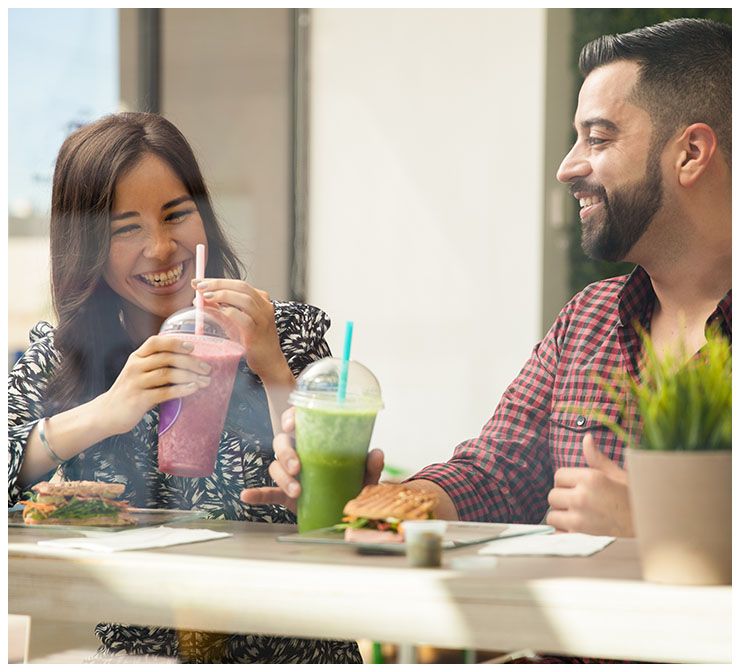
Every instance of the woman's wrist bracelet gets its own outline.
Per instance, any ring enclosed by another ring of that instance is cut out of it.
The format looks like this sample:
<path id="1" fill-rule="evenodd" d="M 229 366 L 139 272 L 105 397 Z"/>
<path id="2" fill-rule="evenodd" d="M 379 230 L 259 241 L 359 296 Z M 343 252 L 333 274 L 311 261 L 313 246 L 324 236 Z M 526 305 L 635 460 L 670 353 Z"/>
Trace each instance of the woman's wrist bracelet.
<path id="1" fill-rule="evenodd" d="M 52 460 L 54 462 L 58 465 L 64 464 L 65 460 L 59 457 L 51 447 L 46 436 L 46 421 L 49 419 L 45 417 L 40 419 L 37 425 L 39 438 L 47 453 Z"/>

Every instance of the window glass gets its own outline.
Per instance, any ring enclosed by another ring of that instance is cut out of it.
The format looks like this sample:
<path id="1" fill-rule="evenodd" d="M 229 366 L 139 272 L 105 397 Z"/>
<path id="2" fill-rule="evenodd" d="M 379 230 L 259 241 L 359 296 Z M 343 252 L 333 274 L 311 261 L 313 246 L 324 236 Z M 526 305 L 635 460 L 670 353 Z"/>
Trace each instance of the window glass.
<path id="1" fill-rule="evenodd" d="M 9 14 L 9 208 L 12 219 L 10 235 L 25 233 L 22 220 L 48 212 L 53 164 L 59 146 L 71 130 L 83 123 L 117 109 L 119 86 L 118 61 L 118 22 L 116 9 L 10 9 Z"/>
<path id="2" fill-rule="evenodd" d="M 118 13 L 117 9 L 10 9 L 8 15 L 8 124 L 9 292 L 9 361 L 28 345 L 28 331 L 38 319 L 49 319 L 50 311 L 48 260 L 48 218 L 54 161 L 60 145 L 71 130 L 106 113 L 117 111 L 119 104 L 119 64 Z"/>

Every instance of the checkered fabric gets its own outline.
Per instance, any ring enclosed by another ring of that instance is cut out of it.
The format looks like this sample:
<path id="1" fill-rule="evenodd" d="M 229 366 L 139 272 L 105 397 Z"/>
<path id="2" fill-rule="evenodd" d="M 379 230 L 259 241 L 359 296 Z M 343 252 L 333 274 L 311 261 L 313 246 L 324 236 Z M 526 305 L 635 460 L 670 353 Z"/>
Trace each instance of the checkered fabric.
<path id="1" fill-rule="evenodd" d="M 444 489 L 454 502 L 461 520 L 525 523 L 540 523 L 547 510 L 547 496 L 553 485 L 553 472 L 560 467 L 587 466 L 581 450 L 585 432 L 593 433 L 596 445 L 611 459 L 622 465 L 625 445 L 604 423 L 605 417 L 634 432 L 639 432 L 639 422 L 633 411 L 621 418 L 620 404 L 609 397 L 599 382 L 624 372 L 637 377 L 641 352 L 638 324 L 649 331 L 655 298 L 650 278 L 645 270 L 637 266 L 630 275 L 608 279 L 591 284 L 568 303 L 542 341 L 538 343 L 521 371 L 505 392 L 493 416 L 486 424 L 478 437 L 463 442 L 455 448 L 453 457 L 447 463 L 433 464 L 416 473 L 412 478 L 434 481 Z M 731 290 L 721 301 L 706 323 L 718 322 L 725 334 L 731 339 Z"/>

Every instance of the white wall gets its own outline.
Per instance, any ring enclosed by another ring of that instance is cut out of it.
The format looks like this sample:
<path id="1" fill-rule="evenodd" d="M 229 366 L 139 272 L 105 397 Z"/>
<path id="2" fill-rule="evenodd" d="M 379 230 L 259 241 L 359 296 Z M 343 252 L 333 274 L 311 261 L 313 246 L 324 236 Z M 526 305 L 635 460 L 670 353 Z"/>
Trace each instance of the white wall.
<path id="1" fill-rule="evenodd" d="M 356 321 L 352 357 L 372 368 L 382 384 L 386 407 L 378 421 L 373 444 L 384 449 L 389 463 L 411 469 L 448 458 L 457 442 L 477 433 L 540 336 L 543 118 L 546 10 L 317 10 L 312 12 L 308 297 L 331 315 L 334 325 L 328 337 L 335 353 L 341 353 L 345 319 Z"/>
<path id="2" fill-rule="evenodd" d="M 40 319 L 55 323 L 51 303 L 50 282 L 49 239 L 45 236 L 8 237 L 8 349 L 10 354 L 19 351 L 25 351 L 29 345 L 29 331 Z"/>
<path id="3" fill-rule="evenodd" d="M 191 143 L 211 192 L 215 209 L 247 271 L 247 280 L 276 298 L 287 298 L 288 292 L 291 215 L 291 89 L 290 14 L 288 9 L 162 9 L 162 113 L 175 123 Z"/>

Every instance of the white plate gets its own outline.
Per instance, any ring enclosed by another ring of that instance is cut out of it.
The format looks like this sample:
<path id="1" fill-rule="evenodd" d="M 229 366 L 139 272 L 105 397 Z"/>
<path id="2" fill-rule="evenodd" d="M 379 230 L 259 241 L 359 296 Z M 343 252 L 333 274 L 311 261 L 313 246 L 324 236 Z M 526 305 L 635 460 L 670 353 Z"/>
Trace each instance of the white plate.
<path id="1" fill-rule="evenodd" d="M 107 526 L 67 525 L 28 525 L 23 522 L 22 513 L 23 507 L 17 505 L 8 510 L 8 526 L 30 528 L 37 530 L 55 530 L 84 532 L 115 532 L 142 527 L 155 526 L 200 519 L 208 517 L 205 512 L 193 510 L 159 509 L 133 508 L 128 509 L 127 513 L 131 514 L 135 521 L 132 525 Z"/>
<path id="2" fill-rule="evenodd" d="M 493 540 L 501 536 L 517 536 L 525 534 L 546 533 L 553 532 L 553 527 L 546 525 L 513 525 L 494 523 L 489 523 L 458 521 L 450 521 L 447 525 L 442 544 L 443 549 L 458 548 Z M 344 530 L 337 530 L 332 527 L 328 527 L 301 533 L 279 536 L 277 540 L 283 542 L 339 544 L 357 547 L 360 552 L 373 553 L 405 554 L 405 543 L 364 543 L 356 541 L 344 541 Z"/>

